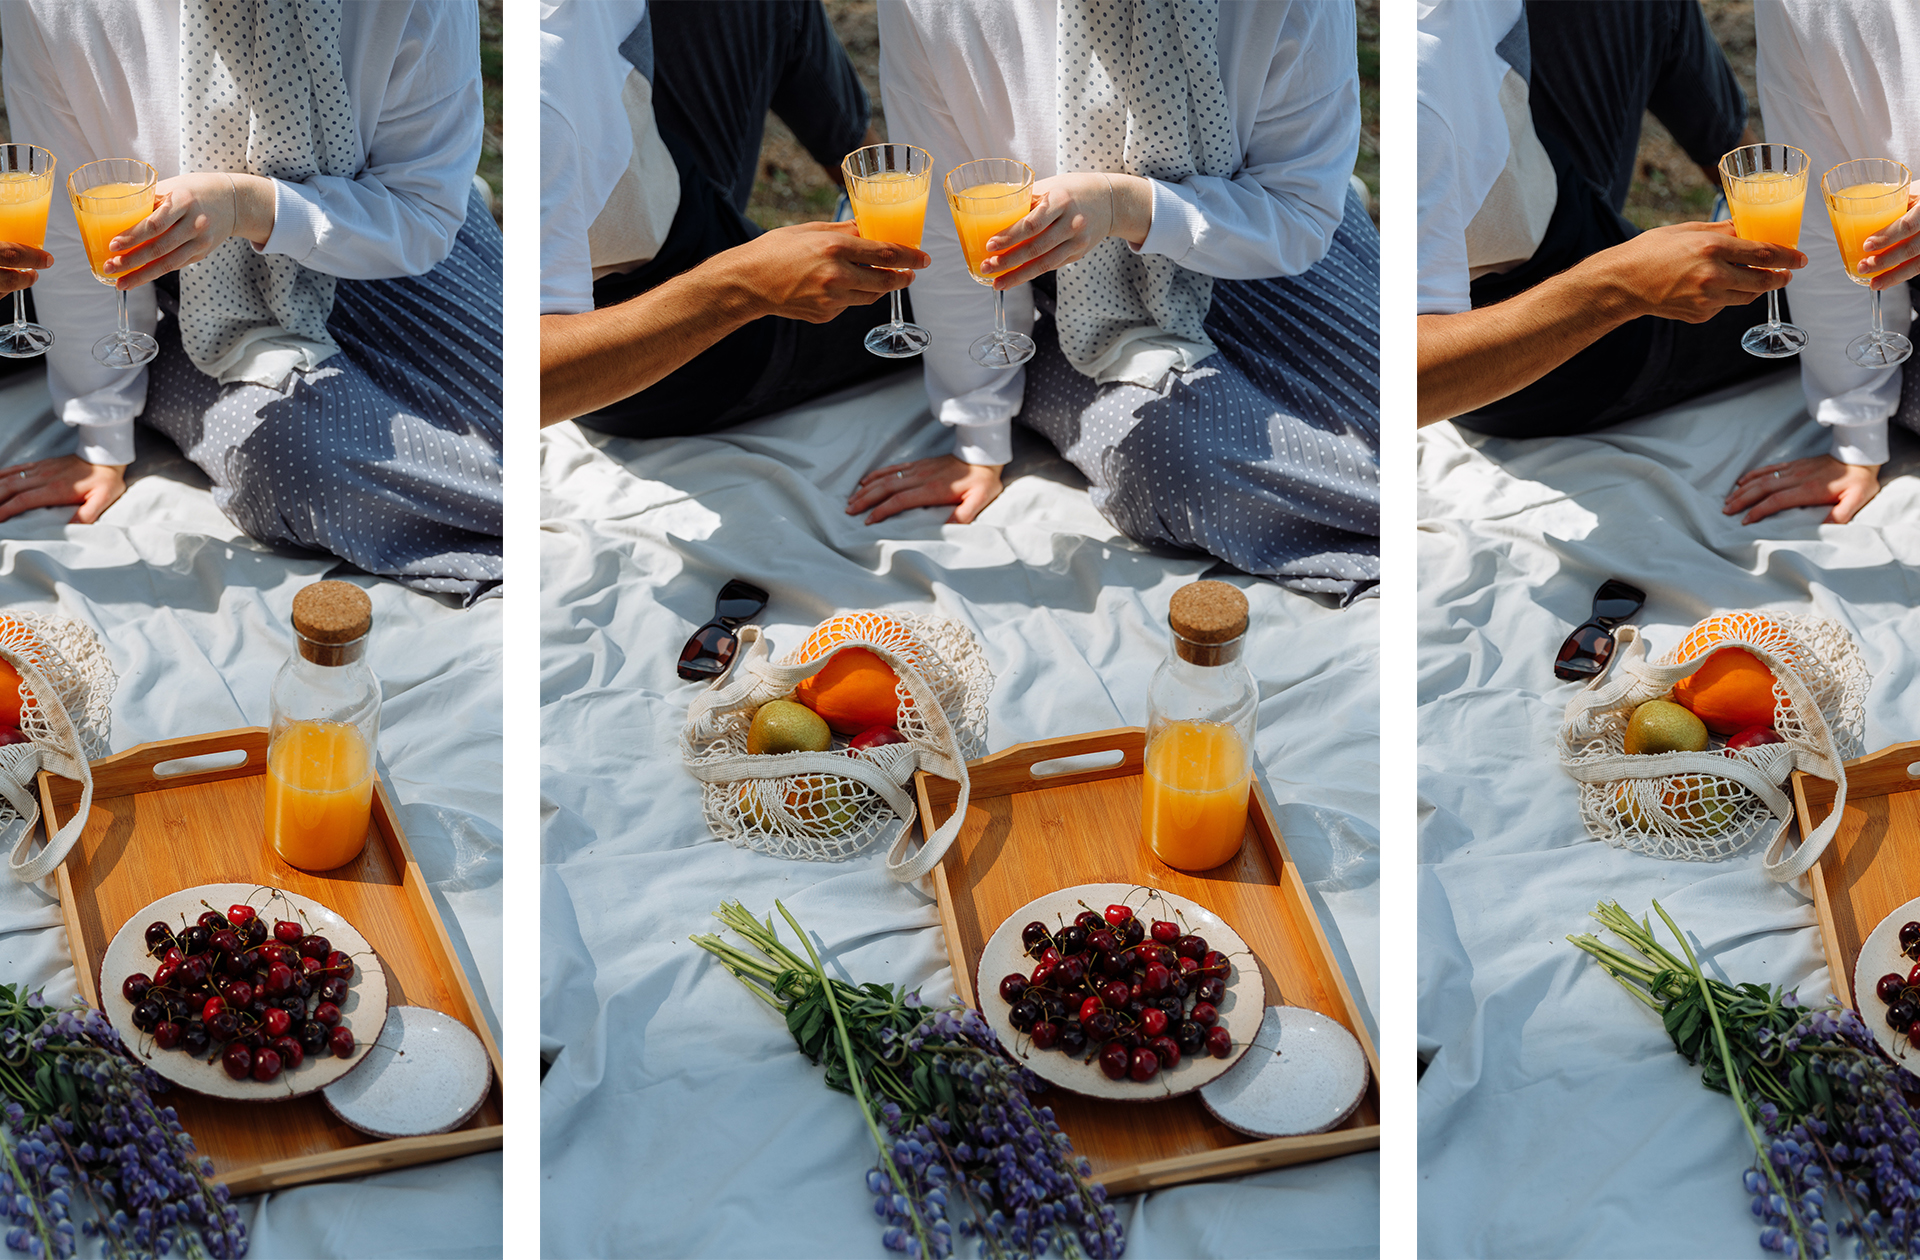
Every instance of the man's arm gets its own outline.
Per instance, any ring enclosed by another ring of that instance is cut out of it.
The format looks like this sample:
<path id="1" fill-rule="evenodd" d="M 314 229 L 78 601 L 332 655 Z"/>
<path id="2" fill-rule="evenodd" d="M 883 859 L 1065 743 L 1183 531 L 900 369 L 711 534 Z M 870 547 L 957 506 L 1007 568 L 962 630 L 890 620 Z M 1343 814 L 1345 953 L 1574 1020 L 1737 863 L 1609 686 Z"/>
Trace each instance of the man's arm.
<path id="1" fill-rule="evenodd" d="M 912 282 L 912 269 L 927 267 L 930 260 L 917 249 L 859 238 L 852 223 L 811 223 L 777 229 L 713 257 L 697 267 L 617 306 L 574 314 L 548 314 L 541 317 L 542 426 L 583 415 L 644 390 L 745 324 L 769 314 L 823 324 L 851 305 L 865 305 Z"/>
<path id="2" fill-rule="evenodd" d="M 1524 388 L 1622 324 L 1646 314 L 1699 324 L 1728 306 L 1744 304 L 1787 283 L 1788 275 L 1776 269 L 1805 267 L 1807 260 L 1799 251 L 1737 238 L 1730 224 L 1687 223 L 1649 230 L 1629 241 L 1589 257 L 1572 268 L 1506 301 L 1472 311 L 1418 316 L 1419 425 L 1425 425 L 1470 412 Z"/>

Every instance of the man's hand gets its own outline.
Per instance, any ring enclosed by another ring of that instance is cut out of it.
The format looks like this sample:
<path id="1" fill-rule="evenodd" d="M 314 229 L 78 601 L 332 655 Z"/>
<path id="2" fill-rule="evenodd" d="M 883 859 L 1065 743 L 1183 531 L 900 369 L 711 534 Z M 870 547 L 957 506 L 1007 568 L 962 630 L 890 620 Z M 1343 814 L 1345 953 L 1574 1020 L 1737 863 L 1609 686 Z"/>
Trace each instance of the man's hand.
<path id="1" fill-rule="evenodd" d="M 849 499 L 846 510 L 849 515 L 871 510 L 865 523 L 872 525 L 908 509 L 955 504 L 947 524 L 970 524 L 981 510 L 1001 493 L 1000 465 L 968 465 L 951 454 L 874 469 L 864 476 Z"/>
<path id="2" fill-rule="evenodd" d="M 1864 252 L 1856 270 L 1862 277 L 1878 271 L 1869 282 L 1872 288 L 1882 291 L 1920 276 L 1920 199 L 1911 197 L 1908 212 L 1893 223 L 1866 238 L 1861 244 Z"/>
<path id="3" fill-rule="evenodd" d="M 96 522 L 102 512 L 125 492 L 124 466 L 90 464 L 76 456 L 61 456 L 0 469 L 0 522 L 36 508 L 74 504 L 78 506 L 69 523 L 88 524 Z"/>
<path id="4" fill-rule="evenodd" d="M 1728 516 L 1746 510 L 1742 523 L 1750 525 L 1787 508 L 1833 504 L 1824 523 L 1845 524 L 1878 493 L 1877 466 L 1844 464 L 1830 456 L 1824 455 L 1754 468 L 1741 476 L 1727 497 L 1722 512 Z"/>
<path id="5" fill-rule="evenodd" d="M 0 270 L 0 296 L 30 287 L 38 279 L 38 270 L 53 266 L 54 258 L 42 250 L 20 243 L 0 241 Z"/>
<path id="6" fill-rule="evenodd" d="M 1790 277 L 1780 270 L 1805 268 L 1809 259 L 1796 249 L 1739 239 L 1730 223 L 1683 223 L 1652 229 L 1583 261 L 1573 271 L 1588 270 L 1633 317 L 1648 315 L 1694 323 L 1706 322 L 1729 305 L 1745 305 L 1768 291 L 1785 287 Z"/>
<path id="7" fill-rule="evenodd" d="M 808 223 L 774 229 L 709 261 L 739 291 L 737 296 L 759 315 L 774 315 L 816 323 L 828 322 L 851 305 L 866 305 L 912 282 L 912 270 L 930 266 L 931 259 L 918 249 L 861 238 L 854 223 Z"/>

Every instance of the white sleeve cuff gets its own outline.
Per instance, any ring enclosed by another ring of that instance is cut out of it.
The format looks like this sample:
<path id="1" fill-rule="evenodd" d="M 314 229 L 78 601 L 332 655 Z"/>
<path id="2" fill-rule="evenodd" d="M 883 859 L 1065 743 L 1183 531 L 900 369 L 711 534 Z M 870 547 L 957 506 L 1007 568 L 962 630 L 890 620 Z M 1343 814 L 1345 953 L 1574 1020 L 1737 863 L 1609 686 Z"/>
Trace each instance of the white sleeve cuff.
<path id="1" fill-rule="evenodd" d="M 1889 456 L 1887 421 L 1882 420 L 1858 424 L 1832 424 L 1830 454 L 1841 463 L 1852 465 L 1878 466 L 1887 463 Z"/>
<path id="2" fill-rule="evenodd" d="M 1010 419 L 978 425 L 954 425 L 955 443 L 953 455 L 971 465 L 1006 465 L 1011 459 L 1011 424 Z"/>
<path id="3" fill-rule="evenodd" d="M 284 255 L 302 263 L 316 249 L 326 225 L 326 218 L 318 202 L 309 198 L 303 186 L 286 180 L 275 180 L 274 227 L 265 245 L 255 247 L 258 253 Z"/>
<path id="4" fill-rule="evenodd" d="M 1151 180 L 1152 192 L 1150 229 L 1142 243 L 1134 252 L 1165 256 L 1178 263 L 1189 253 L 1206 228 L 1205 218 L 1191 192 L 1181 185 L 1162 180 Z"/>
<path id="5" fill-rule="evenodd" d="M 125 466 L 134 461 L 134 420 L 130 417 L 123 420 L 97 424 L 78 424 L 74 426 L 79 436 L 79 457 L 89 464 Z"/>

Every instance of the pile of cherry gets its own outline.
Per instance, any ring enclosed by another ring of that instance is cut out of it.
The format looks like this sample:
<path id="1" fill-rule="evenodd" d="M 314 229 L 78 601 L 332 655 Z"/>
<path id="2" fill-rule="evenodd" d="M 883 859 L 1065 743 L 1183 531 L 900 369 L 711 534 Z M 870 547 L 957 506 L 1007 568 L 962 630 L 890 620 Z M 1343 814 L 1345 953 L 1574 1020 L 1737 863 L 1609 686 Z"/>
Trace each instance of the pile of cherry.
<path id="1" fill-rule="evenodd" d="M 1010 1004 L 1009 1022 L 1039 1049 L 1055 1049 L 1089 1063 L 1096 1058 L 1107 1077 L 1145 1082 L 1203 1051 L 1224 1059 L 1232 1052 L 1232 1035 L 1216 1021 L 1231 969 L 1226 957 L 1172 921 L 1158 920 L 1144 926 L 1129 906 L 1114 903 L 1102 915 L 1089 909 L 1056 933 L 1037 920 L 1024 926 L 1021 939 L 1025 952 L 1039 962 L 1030 975 L 1010 974 L 999 983 L 999 995 Z"/>
<path id="2" fill-rule="evenodd" d="M 1902 925 L 1898 935 L 1901 951 L 1907 958 L 1916 960 L 1916 964 L 1905 977 L 1892 972 L 1880 978 L 1876 985 L 1876 994 L 1882 1002 L 1887 1004 L 1886 1023 L 1896 1031 L 1905 1034 L 1916 1047 L 1920 1047 L 1920 922 L 1910 921 Z"/>
<path id="3" fill-rule="evenodd" d="M 152 976 L 139 972 L 125 978 L 121 992 L 133 1004 L 132 1023 L 164 1050 L 178 1049 L 197 1058 L 213 1050 L 232 1079 L 268 1082 L 302 1065 L 307 1054 L 350 1057 L 355 1047 L 352 1031 L 340 1022 L 355 966 L 349 957 L 296 921 L 278 920 L 271 930 L 250 905 L 235 904 L 224 915 L 210 908 L 194 925 L 177 932 L 163 920 L 145 928 L 144 943 L 159 965 Z"/>

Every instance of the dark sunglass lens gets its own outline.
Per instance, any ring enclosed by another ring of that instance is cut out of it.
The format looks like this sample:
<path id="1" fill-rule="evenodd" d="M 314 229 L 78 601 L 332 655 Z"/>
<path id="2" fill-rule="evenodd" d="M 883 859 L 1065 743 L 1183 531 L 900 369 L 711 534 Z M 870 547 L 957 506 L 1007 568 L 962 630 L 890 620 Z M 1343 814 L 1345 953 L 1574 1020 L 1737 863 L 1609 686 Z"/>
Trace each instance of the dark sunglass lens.
<path id="1" fill-rule="evenodd" d="M 1556 658 L 1555 675 L 1566 680 L 1575 680 L 1592 677 L 1602 672 L 1610 658 L 1614 645 L 1613 637 L 1602 627 L 1589 623 L 1578 627 L 1563 643 Z"/>
<path id="2" fill-rule="evenodd" d="M 737 648 L 738 639 L 723 627 L 710 623 L 696 631 L 683 647 L 679 660 L 678 673 L 683 679 L 692 680 L 716 677 L 726 670 Z"/>
<path id="3" fill-rule="evenodd" d="M 1592 617 L 1616 622 L 1625 620 L 1635 615 L 1645 603 L 1645 595 L 1640 589 L 1613 578 L 1601 586 L 1594 597 Z"/>
<path id="4" fill-rule="evenodd" d="M 765 606 L 769 598 L 765 590 L 743 580 L 735 579 L 728 582 L 722 589 L 716 602 L 715 616 L 733 621 L 743 621 L 757 615 Z"/>

